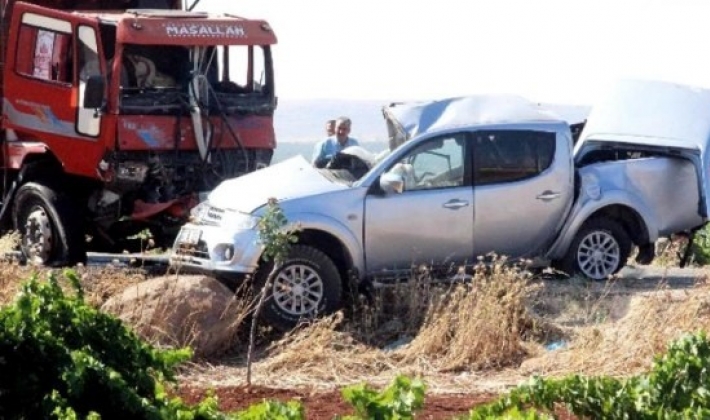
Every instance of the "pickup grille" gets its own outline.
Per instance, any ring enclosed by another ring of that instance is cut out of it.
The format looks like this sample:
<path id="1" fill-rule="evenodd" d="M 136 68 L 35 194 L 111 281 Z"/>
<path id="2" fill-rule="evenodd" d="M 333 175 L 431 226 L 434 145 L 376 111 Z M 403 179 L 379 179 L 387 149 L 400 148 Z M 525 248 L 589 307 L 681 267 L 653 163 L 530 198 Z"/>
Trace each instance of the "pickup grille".
<path id="1" fill-rule="evenodd" d="M 199 241 L 197 245 L 179 244 L 175 247 L 174 251 L 176 255 L 183 256 L 187 256 L 202 259 L 209 259 L 209 254 L 207 246 L 204 241 Z"/>

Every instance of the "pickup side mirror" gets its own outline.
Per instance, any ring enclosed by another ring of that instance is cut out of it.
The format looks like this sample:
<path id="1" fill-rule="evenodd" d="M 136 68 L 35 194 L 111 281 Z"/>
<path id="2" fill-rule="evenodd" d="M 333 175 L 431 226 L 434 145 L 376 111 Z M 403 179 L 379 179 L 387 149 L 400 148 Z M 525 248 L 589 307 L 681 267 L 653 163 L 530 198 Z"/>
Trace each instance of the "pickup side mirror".
<path id="1" fill-rule="evenodd" d="M 87 81 L 85 87 L 83 105 L 82 103 L 83 108 L 94 109 L 100 109 L 103 105 L 104 101 L 105 81 L 104 77 L 100 75 L 91 75 Z"/>
<path id="2" fill-rule="evenodd" d="M 396 193 L 398 194 L 403 192 L 404 182 L 403 176 L 395 173 L 388 172 L 381 175 L 379 181 L 380 188 L 387 194 Z"/>

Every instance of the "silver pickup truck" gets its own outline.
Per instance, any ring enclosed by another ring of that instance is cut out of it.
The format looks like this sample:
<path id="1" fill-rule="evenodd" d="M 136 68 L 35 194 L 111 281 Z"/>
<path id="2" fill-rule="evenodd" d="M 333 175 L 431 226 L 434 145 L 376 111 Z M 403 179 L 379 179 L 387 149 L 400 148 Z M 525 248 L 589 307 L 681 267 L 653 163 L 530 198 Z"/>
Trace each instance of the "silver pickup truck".
<path id="1" fill-rule="evenodd" d="M 409 277 L 412 267 L 424 264 L 433 268 L 467 267 L 491 252 L 510 257 L 542 260 L 567 272 L 602 281 L 624 267 L 634 246 L 638 248 L 637 262 L 650 263 L 657 238 L 703 226 L 708 216 L 707 173 L 707 146 L 710 139 L 710 91 L 659 82 L 626 81 L 592 109 L 578 141 L 574 143 L 568 122 L 538 105 L 513 96 L 473 96 L 384 108 L 392 151 L 387 156 L 356 174 L 353 164 L 317 170 L 300 156 L 221 184 L 195 209 L 193 221 L 184 226 L 174 245 L 171 263 L 202 271 L 231 282 L 251 277 L 258 286 L 264 283 L 266 274 L 261 257 L 262 249 L 255 226 L 269 198 L 276 198 L 289 221 L 300 225 L 299 239 L 273 285 L 263 315 L 274 324 L 286 328 L 302 318 L 338 309 L 349 281 L 386 283 Z"/>

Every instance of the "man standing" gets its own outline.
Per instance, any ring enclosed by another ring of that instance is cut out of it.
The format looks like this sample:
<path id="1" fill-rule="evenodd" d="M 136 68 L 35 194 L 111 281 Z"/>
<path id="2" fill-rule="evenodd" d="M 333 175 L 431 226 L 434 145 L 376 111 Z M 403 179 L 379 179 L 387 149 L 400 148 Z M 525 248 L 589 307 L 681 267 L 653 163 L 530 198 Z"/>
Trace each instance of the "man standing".
<path id="1" fill-rule="evenodd" d="M 335 155 L 346 147 L 360 145 L 356 139 L 349 137 L 351 129 L 351 120 L 347 117 L 341 117 L 336 120 L 335 129 L 335 137 L 330 137 L 320 142 L 315 146 L 312 161 L 313 166 L 320 168 L 324 168 Z"/>
<path id="2" fill-rule="evenodd" d="M 335 131 L 336 121 L 335 119 L 331 119 L 326 122 L 326 133 L 328 138 L 333 136 L 335 135 Z"/>

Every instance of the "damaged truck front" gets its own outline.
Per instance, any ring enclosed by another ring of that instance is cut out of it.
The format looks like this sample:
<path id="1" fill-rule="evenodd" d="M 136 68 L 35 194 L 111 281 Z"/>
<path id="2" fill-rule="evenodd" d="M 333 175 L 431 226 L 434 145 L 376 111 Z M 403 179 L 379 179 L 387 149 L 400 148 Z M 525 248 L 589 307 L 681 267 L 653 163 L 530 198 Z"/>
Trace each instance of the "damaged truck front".
<path id="1" fill-rule="evenodd" d="M 229 15 L 181 10 L 179 0 L 31 1 L 2 0 L 3 29 L 0 60 L 2 64 L 2 221 L 5 228 L 20 231 L 22 253 L 33 262 L 48 264 L 71 264 L 85 260 L 87 249 L 119 251 L 131 245 L 126 240 L 148 229 L 159 246 L 169 245 L 203 191 L 211 190 L 223 179 L 232 178 L 269 165 L 275 145 L 273 118 L 276 102 L 271 48 L 277 40 L 268 22 Z"/>
<path id="2" fill-rule="evenodd" d="M 287 328 L 302 318 L 337 310 L 351 281 L 379 285 L 410 279 L 412 270 L 424 266 L 443 279 L 457 279 L 490 252 L 513 259 L 532 259 L 599 281 L 622 269 L 634 247 L 638 247 L 637 262 L 650 263 L 657 238 L 701 227 L 707 219 L 706 145 L 710 142 L 710 92 L 656 82 L 629 82 L 618 87 L 607 101 L 594 106 L 576 146 L 568 120 L 520 97 L 483 95 L 385 107 L 384 111 L 393 150 L 360 178 L 343 176 L 342 170 L 316 169 L 299 157 L 220 184 L 196 210 L 194 218 L 178 235 L 170 261 L 180 267 L 203 271 L 230 282 L 252 279 L 263 286 L 268 270 L 256 228 L 270 198 L 276 198 L 289 221 L 299 225 L 298 242 L 276 275 L 263 314 L 276 325 Z"/>

